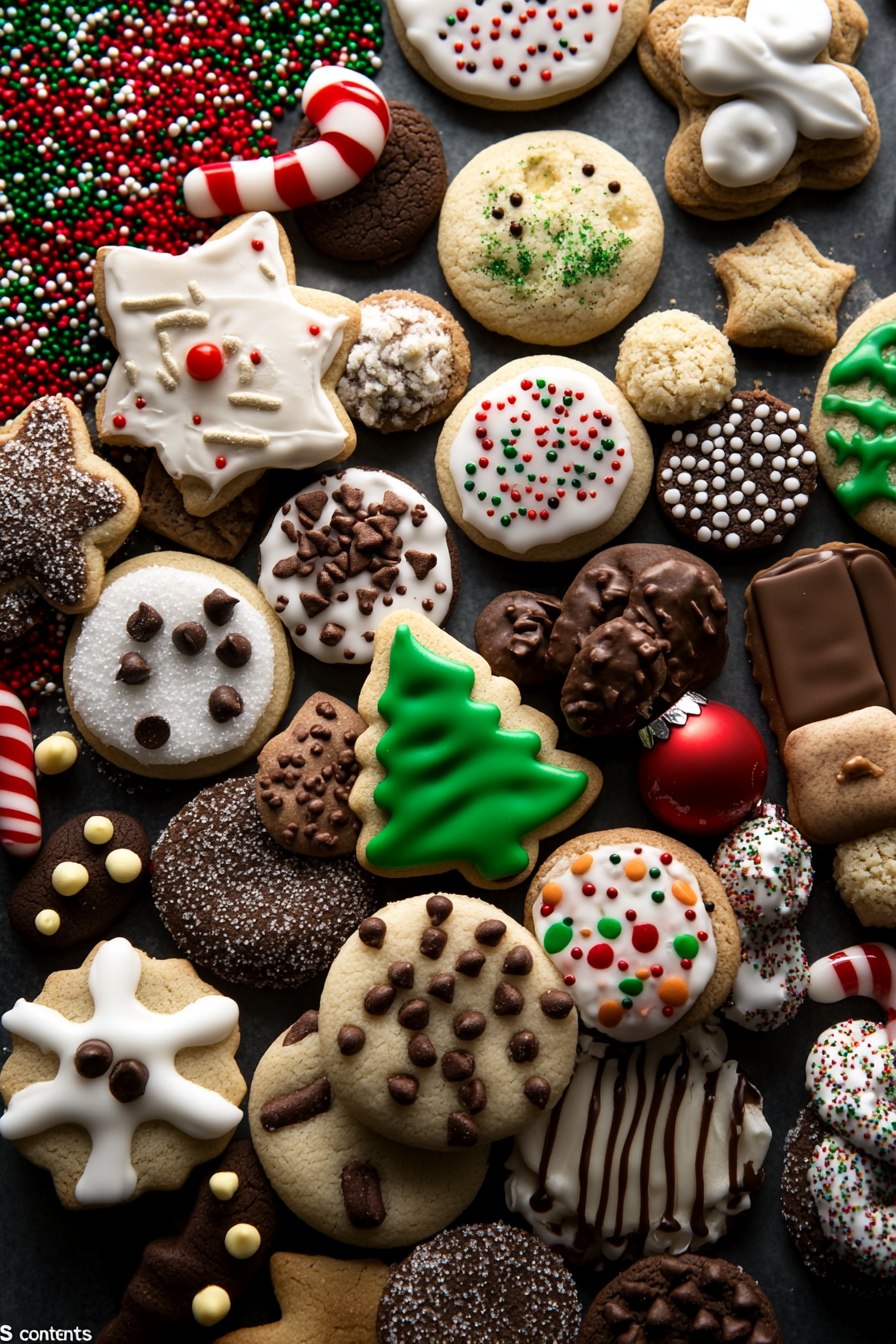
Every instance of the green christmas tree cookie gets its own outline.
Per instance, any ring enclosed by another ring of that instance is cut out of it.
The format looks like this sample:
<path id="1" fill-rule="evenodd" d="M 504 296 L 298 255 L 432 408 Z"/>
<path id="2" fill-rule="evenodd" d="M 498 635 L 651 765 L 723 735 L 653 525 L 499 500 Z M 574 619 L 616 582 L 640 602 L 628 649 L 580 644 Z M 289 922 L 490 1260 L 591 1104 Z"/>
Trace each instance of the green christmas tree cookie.
<path id="1" fill-rule="evenodd" d="M 349 803 L 363 820 L 357 858 L 371 870 L 391 877 L 458 869 L 478 887 L 504 887 L 522 880 L 534 867 L 539 839 L 567 827 L 587 810 L 599 792 L 602 776 L 590 761 L 556 749 L 557 728 L 547 717 L 520 702 L 518 689 L 509 681 L 494 677 L 485 661 L 416 612 L 393 612 L 378 628 L 371 672 L 361 694 L 359 709 L 369 727 L 355 747 L 362 768 Z"/>

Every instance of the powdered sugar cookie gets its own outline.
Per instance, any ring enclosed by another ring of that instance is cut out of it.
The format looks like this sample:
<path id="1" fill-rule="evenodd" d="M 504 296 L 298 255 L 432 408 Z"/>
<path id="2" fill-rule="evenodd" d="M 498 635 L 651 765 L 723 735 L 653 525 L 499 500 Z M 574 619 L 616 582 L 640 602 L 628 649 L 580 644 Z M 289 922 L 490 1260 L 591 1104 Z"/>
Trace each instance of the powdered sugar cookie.
<path id="1" fill-rule="evenodd" d="M 465 396 L 444 425 L 436 452 L 437 479 L 444 503 L 455 521 L 478 545 L 497 554 L 534 561 L 568 559 L 596 549 L 612 539 L 634 519 L 649 490 L 653 461 L 652 447 L 644 427 L 617 387 L 593 368 L 561 356 L 547 355 L 517 360 L 501 367 Z"/>

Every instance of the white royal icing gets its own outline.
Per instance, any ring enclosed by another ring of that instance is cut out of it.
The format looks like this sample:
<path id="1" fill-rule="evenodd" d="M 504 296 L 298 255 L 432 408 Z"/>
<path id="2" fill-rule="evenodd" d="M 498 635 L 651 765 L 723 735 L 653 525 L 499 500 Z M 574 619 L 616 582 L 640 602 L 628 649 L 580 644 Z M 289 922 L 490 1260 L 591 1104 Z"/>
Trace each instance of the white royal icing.
<path id="1" fill-rule="evenodd" d="M 504 549 L 523 555 L 537 546 L 558 544 L 604 525 L 612 516 L 634 471 L 630 440 L 617 409 L 597 382 L 575 369 L 543 363 L 530 368 L 480 395 L 463 421 L 450 447 L 449 466 L 465 520 Z"/>
<path id="2" fill-rule="evenodd" d="M 896 1165 L 896 1054 L 883 1026 L 869 1021 L 849 1019 L 830 1027 L 818 1037 L 809 1054 L 806 1065 L 806 1085 L 819 1118 L 852 1144 L 879 1159 Z"/>
<path id="3" fill-rule="evenodd" d="M 711 920 L 704 906 L 697 879 L 676 857 L 647 844 L 604 846 L 562 860 L 545 874 L 532 909 L 535 934 L 560 971 L 584 1023 L 621 1042 L 638 1042 L 666 1031 L 682 1018 L 709 983 L 716 965 L 716 943 Z"/>
<path id="4" fill-rule="evenodd" d="M 67 672 L 66 687 L 70 703 L 94 737 L 143 764 L 182 765 L 231 751 L 248 741 L 268 703 L 274 686 L 274 653 L 270 630 L 264 616 L 245 599 L 239 600 L 228 623 L 215 626 L 204 614 L 203 600 L 220 582 L 199 571 L 160 565 L 142 567 L 108 583 L 94 609 L 85 616 Z M 126 633 L 127 620 L 143 601 L 161 614 L 165 626 L 148 642 L 136 642 Z M 208 695 L 221 685 L 234 687 L 243 700 L 243 713 L 221 724 L 209 714 Z M 156 750 L 141 746 L 134 737 L 135 722 L 145 715 L 162 715 L 172 728 L 168 741 Z M 228 667 L 215 656 L 218 645 L 231 633 L 244 635 L 251 642 L 251 657 L 243 667 Z M 178 651 L 170 638 L 173 630 L 184 622 L 197 622 L 208 637 L 202 652 L 190 657 Z M 139 653 L 153 669 L 148 680 L 135 685 L 115 679 L 124 653 Z"/>
<path id="5" fill-rule="evenodd" d="M 838 1254 L 861 1272 L 889 1278 L 896 1268 L 896 1169 L 886 1163 L 878 1161 L 834 1135 L 828 1135 L 814 1149 L 807 1168 L 807 1184 L 814 1203 L 823 1234 L 833 1242 Z"/>
<path id="6" fill-rule="evenodd" d="M 607 62 L 621 25 L 625 0 L 600 0 L 535 6 L 522 0 L 473 0 L 461 7 L 435 0 L 393 0 L 409 41 L 436 76 L 451 88 L 485 98 L 518 100 L 521 104 L 587 86 L 599 76 Z"/>
<path id="7" fill-rule="evenodd" d="M 843 70 L 829 63 L 814 63 L 829 41 L 833 20 L 826 0 L 803 0 L 782 4 L 780 0 L 750 0 L 745 18 L 693 16 L 683 26 L 680 45 L 681 65 L 686 78 L 703 93 L 732 100 L 711 111 L 701 137 L 701 151 L 707 175 L 725 187 L 738 188 L 769 181 L 783 169 L 796 147 L 798 133 L 812 140 L 855 138 L 869 127 L 859 94 Z"/>
<path id="8" fill-rule="evenodd" d="M 105 305 L 113 323 L 119 358 L 109 376 L 100 433 L 106 437 L 124 436 L 156 449 L 168 473 L 175 478 L 196 477 L 216 496 L 227 482 L 247 472 L 270 467 L 309 468 L 343 451 L 347 435 L 320 383 L 339 348 L 345 317 L 333 317 L 298 303 L 290 287 L 275 219 L 259 212 L 231 231 L 176 257 L 123 246 L 108 249 L 103 266 Z M 209 373 L 220 366 L 220 373 L 202 380 L 189 371 Z M 212 348 L 205 357 L 195 351 L 204 345 Z"/>
<path id="9" fill-rule="evenodd" d="M 91 964 L 88 985 L 95 1009 L 87 1021 L 71 1021 L 49 1006 L 20 999 L 1 1019 L 7 1029 L 59 1057 L 58 1073 L 50 1080 L 31 1083 L 13 1095 L 0 1122 L 0 1134 L 13 1141 L 39 1134 L 58 1125 L 72 1123 L 87 1129 L 92 1145 L 89 1159 L 74 1191 L 79 1204 L 109 1204 L 124 1201 L 134 1193 L 138 1177 L 131 1161 L 131 1143 L 137 1127 L 151 1121 L 165 1121 L 194 1139 L 218 1139 L 233 1129 L 241 1119 L 240 1109 L 216 1093 L 185 1078 L 175 1067 L 176 1055 L 183 1049 L 214 1044 L 226 1038 L 238 1021 L 238 1004 L 218 994 L 205 995 L 174 1013 L 156 1013 L 135 997 L 141 976 L 141 956 L 125 938 L 117 938 L 102 945 Z M 113 1061 L 138 1060 L 148 1071 L 145 1092 L 131 1101 L 119 1102 L 110 1090 L 108 1070 L 98 1078 L 83 1078 L 73 1062 L 79 1045 L 90 1040 L 102 1041 L 111 1048 Z"/>

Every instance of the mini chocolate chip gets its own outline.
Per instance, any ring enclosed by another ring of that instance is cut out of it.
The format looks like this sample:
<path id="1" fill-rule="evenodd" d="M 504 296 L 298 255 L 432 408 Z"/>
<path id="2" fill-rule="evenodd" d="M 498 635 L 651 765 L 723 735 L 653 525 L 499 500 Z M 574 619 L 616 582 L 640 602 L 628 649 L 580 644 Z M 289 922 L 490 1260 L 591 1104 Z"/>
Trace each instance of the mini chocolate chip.
<path id="1" fill-rule="evenodd" d="M 777 1330 L 772 1330 L 761 1322 L 756 1324 L 750 1337 L 750 1344 L 779 1344 L 780 1338 Z"/>
<path id="2" fill-rule="evenodd" d="M 752 1329 L 751 1322 L 741 1317 L 725 1314 L 722 1319 L 722 1338 L 723 1344 L 735 1344 L 751 1335 Z"/>
<path id="3" fill-rule="evenodd" d="M 482 1035 L 486 1029 L 487 1021 L 485 1015 L 480 1012 L 472 1010 L 466 1010 L 457 1014 L 454 1019 L 453 1026 L 454 1035 L 460 1040 L 473 1040 Z"/>
<path id="4" fill-rule="evenodd" d="M 137 642 L 147 642 L 153 638 L 163 626 L 163 618 L 153 607 L 141 601 L 136 611 L 131 614 L 126 623 L 126 630 L 128 635 Z"/>
<path id="5" fill-rule="evenodd" d="M 690 1272 L 675 1256 L 668 1255 L 659 1258 L 655 1261 L 656 1266 L 667 1281 L 672 1284 L 677 1284 L 689 1276 Z"/>
<path id="6" fill-rule="evenodd" d="M 474 931 L 474 936 L 477 942 L 484 945 L 494 947 L 500 942 L 506 931 L 506 925 L 502 920 L 492 919 L 481 922 Z"/>
<path id="7" fill-rule="evenodd" d="M 515 1063 L 531 1062 L 536 1058 L 539 1052 L 539 1042 L 537 1036 L 531 1031 L 524 1030 L 514 1034 L 508 1045 L 508 1056 Z"/>
<path id="8" fill-rule="evenodd" d="M 116 674 L 116 681 L 121 681 L 127 685 L 141 684 L 148 680 L 151 674 L 151 667 L 140 654 L 135 652 L 129 652 L 122 655 L 120 661 L 120 666 Z"/>
<path id="9" fill-rule="evenodd" d="M 446 1142 L 449 1147 L 474 1147 L 479 1139 L 479 1131 L 474 1119 L 462 1112 L 455 1112 L 448 1115 L 446 1126 Z"/>
<path id="10" fill-rule="evenodd" d="M 503 208 L 499 207 L 494 207 L 492 210 L 492 217 L 499 220 L 504 217 L 504 212 Z"/>
<path id="11" fill-rule="evenodd" d="M 621 185 L 618 181 L 614 180 L 608 184 L 608 190 L 613 194 L 617 194 L 621 189 Z"/>
<path id="12" fill-rule="evenodd" d="M 159 750 L 169 739 L 171 730 L 167 720 L 162 715 L 144 715 L 136 723 L 134 729 L 134 736 L 139 745 L 148 750 Z"/>
<path id="13" fill-rule="evenodd" d="M 442 1073 L 446 1080 L 450 1082 L 456 1082 L 463 1081 L 472 1076 L 475 1070 L 475 1061 L 472 1055 L 465 1051 L 456 1050 L 446 1052 L 442 1057 L 441 1061 Z"/>
<path id="14" fill-rule="evenodd" d="M 298 1043 L 310 1035 L 315 1034 L 319 1031 L 319 1014 L 317 1009 L 309 1009 L 290 1027 L 283 1040 L 283 1047 Z"/>
<path id="15" fill-rule="evenodd" d="M 388 1091 L 393 1100 L 401 1106 L 410 1106 L 416 1101 L 419 1089 L 419 1085 L 416 1079 L 410 1075 L 394 1075 L 387 1080 Z"/>
<path id="16" fill-rule="evenodd" d="M 245 666 L 250 660 L 252 652 L 251 643 L 247 637 L 239 633 L 229 632 L 216 648 L 215 655 L 220 662 L 229 668 L 237 668 Z"/>
<path id="17" fill-rule="evenodd" d="M 218 685 L 210 694 L 208 700 L 209 715 L 218 723 L 225 723 L 239 716 L 243 711 L 243 700 L 236 689 L 227 685 Z"/>
<path id="18" fill-rule="evenodd" d="M 407 1053 L 410 1060 L 417 1068 L 425 1068 L 432 1067 L 436 1062 L 438 1057 L 437 1052 L 429 1037 L 424 1034 L 419 1034 L 412 1037 L 408 1042 Z"/>
<path id="19" fill-rule="evenodd" d="M 716 1317 L 703 1307 L 696 1315 L 691 1323 L 691 1332 L 694 1337 L 715 1340 L 719 1338 L 719 1323 Z"/>
<path id="20" fill-rule="evenodd" d="M 510 203 L 515 207 L 519 207 L 523 202 L 523 197 L 521 193 L 515 191 L 510 194 Z"/>
<path id="21" fill-rule="evenodd" d="M 123 1059 L 115 1063 L 109 1075 L 109 1089 L 116 1100 L 124 1104 L 135 1101 L 145 1093 L 149 1077 L 149 1071 L 145 1064 L 135 1059 Z"/>
<path id="22" fill-rule="evenodd" d="M 455 977 L 449 973 L 440 973 L 430 979 L 426 992 L 441 1001 L 449 1004 L 453 1002 L 455 985 Z"/>
<path id="23" fill-rule="evenodd" d="M 436 928 L 427 928 L 421 936 L 419 946 L 421 954 L 434 961 L 440 957 L 447 942 L 447 935 L 443 930 Z"/>
<path id="24" fill-rule="evenodd" d="M 426 901 L 426 909 L 433 925 L 441 925 L 451 915 L 453 908 L 453 902 L 445 895 L 433 895 Z"/>
<path id="25" fill-rule="evenodd" d="M 657 1289 L 647 1282 L 642 1280 L 633 1279 L 624 1281 L 618 1286 L 618 1291 L 630 1305 L 640 1310 L 646 1310 L 658 1295 Z"/>
<path id="26" fill-rule="evenodd" d="M 389 980 L 397 988 L 409 989 L 413 987 L 414 981 L 414 968 L 413 963 L 406 961 L 396 961 L 390 967 L 388 973 Z"/>
<path id="27" fill-rule="evenodd" d="M 593 176 L 595 171 L 595 167 L 591 162 L 583 164 L 581 171 L 583 175 L 587 177 Z"/>
<path id="28" fill-rule="evenodd" d="M 460 954 L 455 965 L 456 971 L 470 978 L 476 978 L 480 973 L 485 962 L 485 955 L 477 950 L 471 949 Z"/>
<path id="29" fill-rule="evenodd" d="M 522 1012 L 524 1005 L 524 997 L 516 987 L 505 982 L 501 982 L 495 989 L 493 1000 L 493 1011 L 498 1016 L 514 1016 Z"/>
<path id="30" fill-rule="evenodd" d="M 708 913 L 712 913 L 715 908 L 715 904 L 711 901 L 703 901 L 704 908 Z"/>
<path id="31" fill-rule="evenodd" d="M 616 1333 L 621 1333 L 624 1328 L 632 1323 L 635 1319 L 634 1313 L 615 1297 L 603 1305 L 603 1314 L 607 1322 Z"/>
<path id="32" fill-rule="evenodd" d="M 701 1285 L 706 1292 L 713 1296 L 718 1296 L 724 1292 L 729 1282 L 728 1274 L 722 1266 L 712 1260 L 708 1260 L 703 1267 L 700 1279 Z"/>
<path id="33" fill-rule="evenodd" d="M 387 927 L 384 921 L 380 918 L 374 916 L 363 919 L 358 927 L 358 934 L 361 941 L 366 945 L 373 948 L 381 948 L 385 938 Z"/>
<path id="34" fill-rule="evenodd" d="M 545 1109 L 550 1099 L 551 1091 L 550 1082 L 542 1076 L 534 1075 L 527 1079 L 523 1085 L 523 1093 L 531 1103 L 539 1109 Z"/>
<path id="35" fill-rule="evenodd" d="M 523 226 L 521 222 L 517 220 L 513 220 L 509 226 L 509 231 L 512 237 L 518 238 L 522 236 L 523 232 Z"/>
<path id="36" fill-rule="evenodd" d="M 327 1077 L 321 1076 L 304 1087 L 271 1099 L 263 1104 L 259 1117 L 263 1128 L 269 1133 L 291 1125 L 304 1122 L 330 1110 L 332 1099 L 330 1084 Z"/>
<path id="37" fill-rule="evenodd" d="M 487 1093 L 485 1085 L 481 1080 L 474 1078 L 465 1083 L 458 1091 L 458 1099 L 471 1114 L 477 1114 L 484 1110 L 487 1103 Z"/>
<path id="38" fill-rule="evenodd" d="M 571 996 L 564 991 L 556 990 L 552 990 L 543 992 L 539 999 L 541 1010 L 544 1015 L 552 1019 L 563 1019 L 567 1017 L 574 1007 L 574 1002 Z"/>
<path id="39" fill-rule="evenodd" d="M 377 1170 L 371 1163 L 355 1159 L 349 1162 L 343 1167 L 341 1175 L 341 1189 L 346 1215 L 352 1226 L 361 1229 L 371 1229 L 380 1226 L 386 1218 L 386 1211 L 382 1196 L 380 1180 Z"/>
<path id="40" fill-rule="evenodd" d="M 366 1035 L 362 1028 L 354 1025 L 344 1024 L 340 1028 L 337 1034 L 337 1045 L 340 1052 L 343 1056 L 352 1056 L 359 1053 L 366 1043 Z"/>
<path id="41" fill-rule="evenodd" d="M 650 1307 L 645 1318 L 645 1324 L 650 1332 L 660 1333 L 669 1331 L 676 1321 L 676 1314 L 672 1309 L 667 1301 L 662 1298 L 657 1298 Z"/>
<path id="42" fill-rule="evenodd" d="M 735 1287 L 732 1302 L 732 1307 L 739 1315 L 749 1317 L 753 1319 L 758 1315 L 761 1309 L 761 1300 L 753 1289 L 746 1282 L 738 1281 Z"/>
<path id="43" fill-rule="evenodd" d="M 366 994 L 364 1000 L 364 1008 L 369 1014 L 378 1016 L 386 1014 L 390 1009 L 395 997 L 395 990 L 390 984 L 379 984 L 373 986 Z"/>
<path id="44" fill-rule="evenodd" d="M 420 1031 L 428 1025 L 430 1016 L 429 1006 L 424 999 L 410 999 L 402 1005 L 397 1014 L 398 1021 L 401 1026 L 416 1031 Z"/>
<path id="45" fill-rule="evenodd" d="M 528 975 L 531 971 L 533 966 L 533 958 L 529 949 L 521 945 L 517 945 L 508 952 L 502 965 L 502 973 L 506 974 L 522 976 Z"/>
<path id="46" fill-rule="evenodd" d="M 207 634 L 203 626 L 196 622 L 184 622 L 175 627 L 171 635 L 172 643 L 179 652 L 190 657 L 197 656 L 204 648 L 207 641 Z"/>
<path id="47" fill-rule="evenodd" d="M 689 1280 L 679 1285 L 669 1294 L 670 1300 L 681 1311 L 687 1315 L 692 1315 L 703 1304 L 703 1296 L 695 1283 Z"/>
<path id="48" fill-rule="evenodd" d="M 240 600 L 219 587 L 215 587 L 203 600 L 203 609 L 208 620 L 213 624 L 220 627 L 226 624 L 231 618 L 234 608 Z"/>
<path id="49" fill-rule="evenodd" d="M 74 1064 L 77 1071 L 83 1078 L 99 1078 L 109 1069 L 113 1059 L 113 1052 L 110 1046 L 103 1040 L 92 1038 L 80 1044 L 74 1054 Z"/>

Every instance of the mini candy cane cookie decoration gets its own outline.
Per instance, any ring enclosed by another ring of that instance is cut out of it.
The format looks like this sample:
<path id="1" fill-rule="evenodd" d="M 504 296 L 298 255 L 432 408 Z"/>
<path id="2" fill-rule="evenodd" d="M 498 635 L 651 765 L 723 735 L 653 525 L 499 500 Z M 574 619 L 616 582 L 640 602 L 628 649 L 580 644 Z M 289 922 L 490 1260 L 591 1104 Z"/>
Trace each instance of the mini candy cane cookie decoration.
<path id="1" fill-rule="evenodd" d="M 26 858 L 35 855 L 41 846 L 42 830 L 34 764 L 34 749 L 30 721 L 21 700 L 5 686 L 0 683 L 0 842 L 13 857 Z"/>
<path id="2" fill-rule="evenodd" d="M 815 1001 L 824 1003 L 837 1002 L 852 996 L 870 997 L 887 1011 L 886 1033 L 891 1043 L 896 1043 L 896 950 L 886 944 L 868 943 L 851 946 L 814 962 L 810 968 L 809 996 Z"/>
<path id="3" fill-rule="evenodd" d="M 387 100 L 369 78 L 331 65 L 312 71 L 302 93 L 303 112 L 320 131 L 319 140 L 291 151 L 252 160 L 217 163 L 191 170 L 184 180 L 184 196 L 189 212 L 201 218 L 260 210 L 277 211 L 300 208 L 340 194 L 352 188 L 376 166 L 392 126 Z"/>

